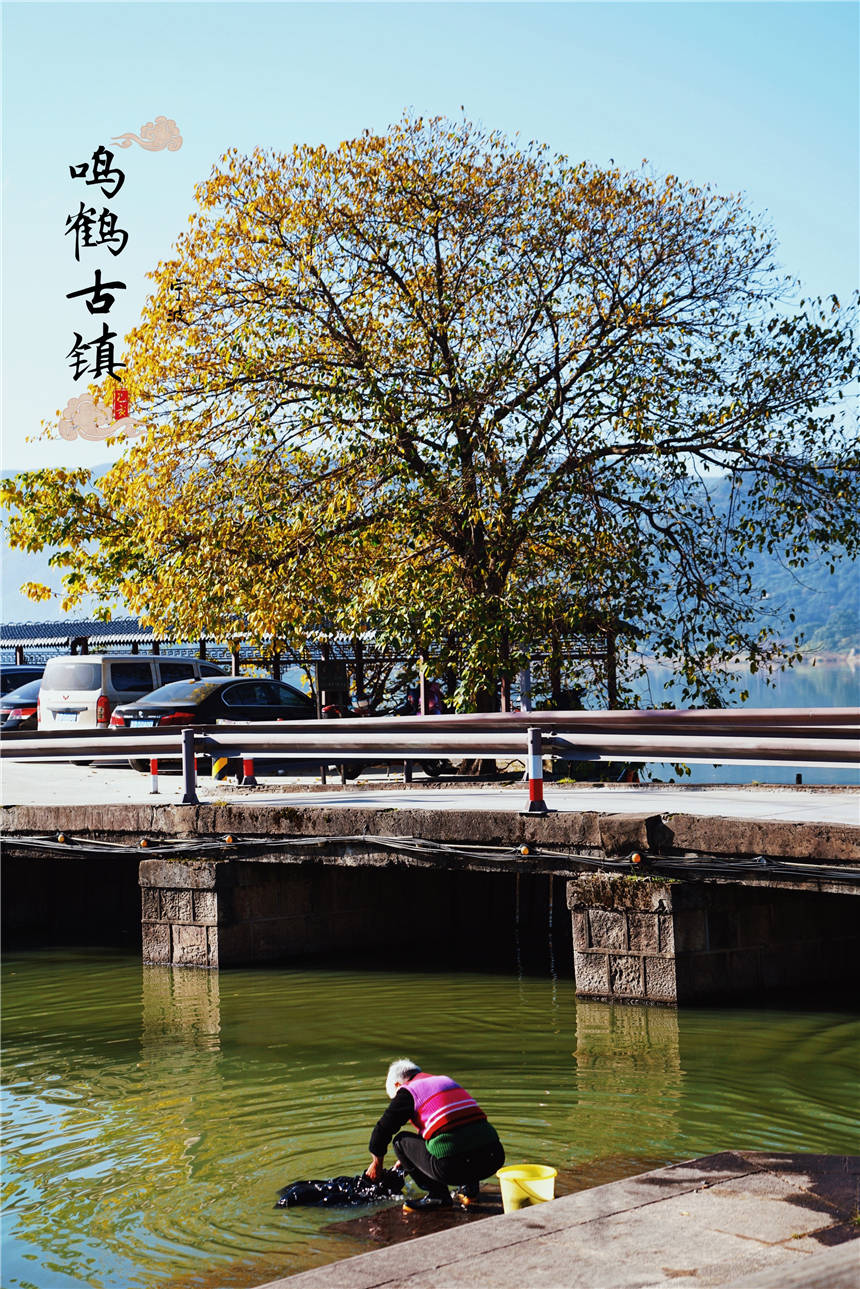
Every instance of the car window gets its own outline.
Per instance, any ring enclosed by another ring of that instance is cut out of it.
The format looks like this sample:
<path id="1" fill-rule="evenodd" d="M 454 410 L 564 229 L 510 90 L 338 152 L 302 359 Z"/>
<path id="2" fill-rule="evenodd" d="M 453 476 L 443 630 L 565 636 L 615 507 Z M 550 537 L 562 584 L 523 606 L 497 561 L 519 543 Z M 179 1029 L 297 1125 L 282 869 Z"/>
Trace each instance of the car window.
<path id="1" fill-rule="evenodd" d="M 63 659 L 53 659 L 47 662 L 42 683 L 45 690 L 69 691 L 101 691 L 101 663 Z"/>
<path id="2" fill-rule="evenodd" d="M 0 672 L 0 694 L 4 695 L 25 684 L 41 678 L 43 668 L 35 666 L 31 668 L 21 665 L 15 665 Z"/>
<path id="3" fill-rule="evenodd" d="M 299 707 L 314 712 L 314 702 L 305 694 L 291 686 L 282 682 L 277 683 L 278 696 L 276 700 L 279 705 Z"/>
<path id="4" fill-rule="evenodd" d="M 110 683 L 112 688 L 119 693 L 136 693 L 145 692 L 151 689 L 153 684 L 152 668 L 149 662 L 125 661 L 120 662 L 113 660 L 110 664 Z"/>
<path id="5" fill-rule="evenodd" d="M 37 700 L 41 685 L 41 678 L 22 685 L 15 689 L 9 691 L 4 697 L 8 704 L 33 701 Z"/>
<path id="6" fill-rule="evenodd" d="M 314 709 L 312 701 L 299 691 L 284 683 L 261 678 L 238 682 L 225 690 L 224 701 L 226 706 L 261 707 L 293 707 L 312 713 Z"/>
<path id="7" fill-rule="evenodd" d="M 146 695 L 146 700 L 156 702 L 171 702 L 176 701 L 189 704 L 194 704 L 200 702 L 218 689 L 218 682 L 194 679 L 194 680 L 177 681 L 160 687 L 151 693 Z"/>
<path id="8" fill-rule="evenodd" d="M 278 690 L 280 686 L 275 682 L 262 679 L 256 679 L 237 683 L 224 690 L 224 701 L 226 706 L 261 707 L 271 706 L 279 703 Z"/>
<path id="9" fill-rule="evenodd" d="M 158 664 L 161 676 L 161 682 L 163 686 L 179 681 L 194 678 L 194 664 L 190 661 L 163 661 Z"/>
<path id="10" fill-rule="evenodd" d="M 203 662 L 198 662 L 199 674 L 202 676 L 223 676 L 226 674 L 223 668 L 213 663 Z"/>

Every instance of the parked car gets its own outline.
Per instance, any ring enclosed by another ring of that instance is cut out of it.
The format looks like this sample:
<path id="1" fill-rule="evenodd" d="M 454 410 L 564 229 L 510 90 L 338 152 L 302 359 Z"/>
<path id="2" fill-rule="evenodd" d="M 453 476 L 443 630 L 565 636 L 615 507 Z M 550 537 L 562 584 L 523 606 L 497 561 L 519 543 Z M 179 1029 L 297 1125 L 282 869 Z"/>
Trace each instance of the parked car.
<path id="1" fill-rule="evenodd" d="M 44 670 L 44 664 L 13 664 L 3 666 L 0 670 L 0 696 L 4 696 L 13 690 L 31 681 L 40 679 Z"/>
<path id="2" fill-rule="evenodd" d="M 41 684 L 41 677 L 12 690 L 0 698 L 0 728 L 4 733 L 14 730 L 35 730 L 37 726 L 37 710 L 38 696 Z"/>
<path id="3" fill-rule="evenodd" d="M 39 699 L 38 728 L 44 730 L 75 727 L 80 729 L 108 728 L 112 712 L 117 704 L 134 701 L 169 683 L 208 677 L 224 677 L 223 669 L 210 662 L 170 655 L 89 655 L 62 655 L 51 659 L 45 667 Z"/>
<path id="4" fill-rule="evenodd" d="M 301 691 L 284 682 L 263 678 L 222 677 L 185 681 L 165 685 L 135 702 L 117 706 L 111 718 L 111 728 L 173 727 L 231 722 L 259 722 L 285 720 L 313 719 L 316 714 L 313 700 Z M 132 767 L 145 773 L 149 770 L 148 761 L 137 758 L 131 761 Z"/>

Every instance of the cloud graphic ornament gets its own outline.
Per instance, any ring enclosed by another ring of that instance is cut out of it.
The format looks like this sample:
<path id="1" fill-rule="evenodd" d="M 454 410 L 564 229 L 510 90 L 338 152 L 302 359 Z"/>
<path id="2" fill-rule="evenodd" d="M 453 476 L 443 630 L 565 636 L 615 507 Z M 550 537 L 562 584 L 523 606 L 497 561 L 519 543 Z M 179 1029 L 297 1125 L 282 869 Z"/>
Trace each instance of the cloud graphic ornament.
<path id="1" fill-rule="evenodd" d="M 142 126 L 139 135 L 132 132 L 127 132 L 113 138 L 112 142 L 122 148 L 129 148 L 134 143 L 149 151 L 167 150 L 173 152 L 181 148 L 183 140 L 175 121 L 159 114 L 155 119 Z"/>
<path id="2" fill-rule="evenodd" d="M 91 442 L 98 442 L 119 435 L 129 438 L 144 433 L 144 427 L 129 416 L 113 421 L 110 411 L 101 404 L 97 404 L 90 393 L 85 393 L 79 396 L 70 398 L 61 416 L 58 426 L 59 435 L 66 441 L 73 441 L 79 438 Z"/>

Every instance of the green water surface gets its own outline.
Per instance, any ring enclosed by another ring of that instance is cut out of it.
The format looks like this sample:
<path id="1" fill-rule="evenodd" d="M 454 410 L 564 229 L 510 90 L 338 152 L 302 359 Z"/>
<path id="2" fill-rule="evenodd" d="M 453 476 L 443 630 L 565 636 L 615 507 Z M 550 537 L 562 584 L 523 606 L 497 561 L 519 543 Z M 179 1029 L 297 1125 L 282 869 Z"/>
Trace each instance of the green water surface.
<path id="1" fill-rule="evenodd" d="M 860 1154 L 857 1108 L 860 1020 L 856 1015 L 806 1010 L 675 1010 L 576 1002 L 571 981 L 473 973 L 375 971 L 334 967 L 255 969 L 215 973 L 155 966 L 105 951 L 34 951 L 7 958 L 3 972 L 4 1126 L 3 1289 L 215 1289 L 242 1289 L 371 1247 L 355 1235 L 333 1230 L 332 1210 L 273 1208 L 278 1189 L 294 1179 L 357 1172 L 366 1165 L 369 1130 L 386 1103 L 383 1080 L 389 1059 L 406 1054 L 431 1071 L 451 1073 L 477 1096 L 502 1135 L 510 1162 L 544 1162 L 558 1166 L 563 1190 L 592 1185 L 670 1162 L 731 1148 Z"/>

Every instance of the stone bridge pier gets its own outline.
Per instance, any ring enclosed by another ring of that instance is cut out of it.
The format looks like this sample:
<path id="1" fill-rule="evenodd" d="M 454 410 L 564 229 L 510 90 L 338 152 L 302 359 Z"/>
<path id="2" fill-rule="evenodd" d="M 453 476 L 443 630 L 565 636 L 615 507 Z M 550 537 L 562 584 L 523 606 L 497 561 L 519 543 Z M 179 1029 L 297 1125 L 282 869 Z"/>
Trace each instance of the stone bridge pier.
<path id="1" fill-rule="evenodd" d="M 604 872 L 519 874 L 420 868 L 379 863 L 370 865 L 150 859 L 140 862 L 143 959 L 148 963 L 220 968 L 251 963 L 372 952 L 382 947 L 397 960 L 462 962 L 464 954 L 471 965 L 547 968 L 575 982 L 577 996 L 588 999 L 672 1005 L 730 998 L 755 998 L 781 990 L 843 989 L 853 976 L 860 947 L 857 900 L 852 894 Z"/>
<path id="2" fill-rule="evenodd" d="M 219 804 L 198 806 L 7 809 L 3 870 L 3 927 L 6 944 L 140 944 L 144 963 L 209 969 L 337 956 L 400 968 L 433 967 L 548 973 L 572 981 L 580 998 L 678 1005 L 812 988 L 822 997 L 849 990 L 860 953 L 860 830 L 856 826 L 672 815 L 551 814 L 543 816 L 499 812 L 314 808 Z"/>
<path id="3" fill-rule="evenodd" d="M 860 905 L 853 896 L 742 885 L 597 874 L 582 875 L 568 883 L 567 898 L 573 921 L 573 951 L 576 992 L 579 997 L 630 1002 L 673 1003 L 697 1002 L 729 996 L 756 996 L 774 991 L 828 984 L 845 986 L 856 972 Z"/>
<path id="4" fill-rule="evenodd" d="M 142 955 L 145 963 L 216 968 L 328 956 L 354 956 L 406 967 L 439 965 L 544 971 L 554 964 L 569 977 L 572 966 L 571 924 L 566 905 L 567 879 L 545 873 L 478 872 L 451 866 L 402 864 L 375 856 L 376 862 L 279 862 L 275 861 L 144 859 L 139 868 Z"/>

